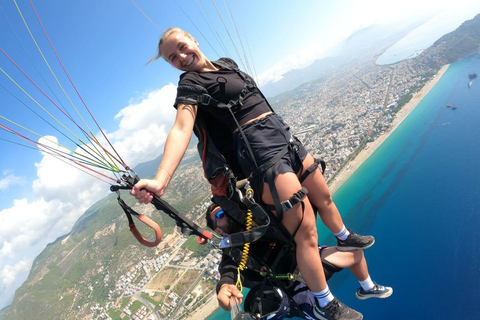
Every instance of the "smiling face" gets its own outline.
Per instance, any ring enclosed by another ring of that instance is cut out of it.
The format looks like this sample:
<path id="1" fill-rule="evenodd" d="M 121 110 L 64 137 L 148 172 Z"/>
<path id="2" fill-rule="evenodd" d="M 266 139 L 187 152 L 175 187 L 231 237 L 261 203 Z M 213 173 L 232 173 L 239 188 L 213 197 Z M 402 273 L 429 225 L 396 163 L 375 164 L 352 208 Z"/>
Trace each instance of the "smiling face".
<path id="1" fill-rule="evenodd" d="M 161 54 L 164 59 L 174 67 L 182 71 L 194 71 L 199 72 L 211 70 L 215 68 L 209 60 L 204 55 L 200 50 L 198 46 L 198 42 L 193 38 L 186 35 L 180 32 L 176 32 L 171 34 L 165 39 L 161 45 Z"/>

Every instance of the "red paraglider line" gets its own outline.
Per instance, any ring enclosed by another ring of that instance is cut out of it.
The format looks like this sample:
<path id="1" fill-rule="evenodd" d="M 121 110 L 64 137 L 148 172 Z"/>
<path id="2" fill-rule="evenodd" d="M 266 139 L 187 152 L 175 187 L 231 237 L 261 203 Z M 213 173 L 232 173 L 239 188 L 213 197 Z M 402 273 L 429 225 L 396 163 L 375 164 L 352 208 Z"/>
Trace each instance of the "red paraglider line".
<path id="1" fill-rule="evenodd" d="M 109 184 L 110 183 L 99 178 L 94 176 L 86 171 L 85 171 L 80 168 L 76 167 L 69 163 L 61 159 L 62 158 L 66 159 L 74 163 L 79 166 L 84 168 L 104 177 L 117 182 L 117 180 L 93 169 L 61 154 L 56 149 L 46 145 L 40 143 L 35 141 L 16 131 L 0 123 L 0 128 L 17 136 L 36 148 L 41 151 L 45 152 L 54 157 L 64 162 L 69 164 L 78 169 L 100 180 Z"/>
<path id="2" fill-rule="evenodd" d="M 104 137 L 108 143 L 119 159 L 121 161 L 119 161 L 124 167 L 124 168 L 128 170 L 128 166 L 126 164 L 117 152 L 107 137 L 88 107 L 74 84 L 64 66 L 53 45 L 46 31 L 36 10 L 32 1 L 33 0 L 30 0 L 30 3 L 42 29 L 55 55 L 66 75 L 76 92 L 85 107 L 97 126 Z"/>
<path id="3" fill-rule="evenodd" d="M 128 167 L 119 156 L 120 159 L 118 159 L 114 156 L 106 149 L 101 145 L 100 146 L 99 142 L 86 132 L 81 126 L 77 124 L 73 118 L 72 118 L 61 108 L 38 86 L 11 58 L 0 46 L 0 50 L 11 62 L 33 85 L 55 106 L 85 134 L 90 140 L 90 141 L 94 142 L 107 153 L 111 156 L 118 162 L 121 163 L 128 171 Z M 115 150 L 115 152 L 118 157 L 118 154 Z"/>

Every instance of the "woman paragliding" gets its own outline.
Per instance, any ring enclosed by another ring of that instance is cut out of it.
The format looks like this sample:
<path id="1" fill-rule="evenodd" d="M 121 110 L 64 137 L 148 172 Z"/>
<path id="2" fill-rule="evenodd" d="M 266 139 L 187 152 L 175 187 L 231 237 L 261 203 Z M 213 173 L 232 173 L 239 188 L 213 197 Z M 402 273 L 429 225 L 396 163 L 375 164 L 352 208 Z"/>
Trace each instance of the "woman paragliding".
<path id="1" fill-rule="evenodd" d="M 175 107 L 177 111 L 175 122 L 166 141 L 163 158 L 154 179 L 141 179 L 130 192 L 140 203 L 149 203 L 154 195 L 162 197 L 187 148 L 196 122 L 200 116 L 206 120 L 206 130 L 231 167 L 252 180 L 261 203 L 274 208 L 278 218 L 294 237 L 298 267 L 306 283 L 317 299 L 316 313 L 319 319 L 363 319 L 361 314 L 339 302 L 331 293 L 326 282 L 318 250 L 315 207 L 324 223 L 337 237 L 337 247 L 344 251 L 369 248 L 374 242 L 373 236 L 363 236 L 346 229 L 320 169 L 317 168 L 308 174 L 307 169 L 312 167 L 315 161 L 300 142 L 291 135 L 288 125 L 274 112 L 249 75 L 239 71 L 235 61 L 225 58 L 212 62 L 202 52 L 196 39 L 186 31 L 175 27 L 165 30 L 159 42 L 157 59 L 161 57 L 174 67 L 184 72 L 180 78 Z M 308 194 L 301 203 L 288 206 L 288 200 L 303 188 L 307 188 Z M 213 106 L 207 103 L 199 103 L 199 92 L 220 103 Z M 240 292 L 228 292 L 227 295 L 238 295 Z M 190 99 L 193 95 L 198 99 Z"/>

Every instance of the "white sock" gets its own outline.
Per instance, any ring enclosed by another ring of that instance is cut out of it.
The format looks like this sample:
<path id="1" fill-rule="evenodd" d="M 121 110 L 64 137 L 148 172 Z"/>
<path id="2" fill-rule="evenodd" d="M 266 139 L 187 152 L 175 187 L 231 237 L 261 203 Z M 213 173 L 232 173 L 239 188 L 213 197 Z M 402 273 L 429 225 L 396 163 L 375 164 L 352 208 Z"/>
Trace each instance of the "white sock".
<path id="1" fill-rule="evenodd" d="M 312 291 L 313 294 L 316 298 L 319 304 L 322 308 L 326 306 L 330 302 L 334 299 L 334 297 L 330 291 L 328 285 L 327 286 L 324 290 L 323 290 L 319 292 L 314 292 Z"/>
<path id="2" fill-rule="evenodd" d="M 363 281 L 359 281 L 360 284 L 363 289 L 363 290 L 368 291 L 374 288 L 375 284 L 372 280 L 370 276 L 369 275 L 367 279 Z"/>
<path id="3" fill-rule="evenodd" d="M 334 233 L 334 234 L 338 239 L 343 241 L 347 239 L 347 238 L 350 234 L 350 233 L 346 228 L 344 224 L 343 227 L 341 231 L 337 233 Z"/>

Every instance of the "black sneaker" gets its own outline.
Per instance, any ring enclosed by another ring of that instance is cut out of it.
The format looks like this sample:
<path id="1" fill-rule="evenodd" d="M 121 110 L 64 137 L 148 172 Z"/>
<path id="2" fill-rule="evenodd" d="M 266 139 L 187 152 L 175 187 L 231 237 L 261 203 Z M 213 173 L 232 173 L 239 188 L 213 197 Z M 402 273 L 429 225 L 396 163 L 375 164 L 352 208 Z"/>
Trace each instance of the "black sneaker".
<path id="1" fill-rule="evenodd" d="M 338 299 L 334 298 L 330 303 L 323 308 L 319 307 L 317 303 L 313 309 L 314 316 L 318 319 L 327 320 L 362 320 L 364 315 L 350 308 L 339 301 Z"/>
<path id="2" fill-rule="evenodd" d="M 394 290 L 390 287 L 383 286 L 375 283 L 375 285 L 371 290 L 365 291 L 361 286 L 356 293 L 356 297 L 361 300 L 364 300 L 370 298 L 386 298 L 392 295 L 393 291 Z"/>
<path id="3" fill-rule="evenodd" d="M 366 249 L 372 246 L 375 242 L 375 238 L 372 236 L 365 236 L 358 234 L 354 233 L 352 230 L 348 229 L 350 233 L 346 240 L 341 240 L 337 238 L 337 249 L 341 251 L 351 251 L 357 249 Z"/>

